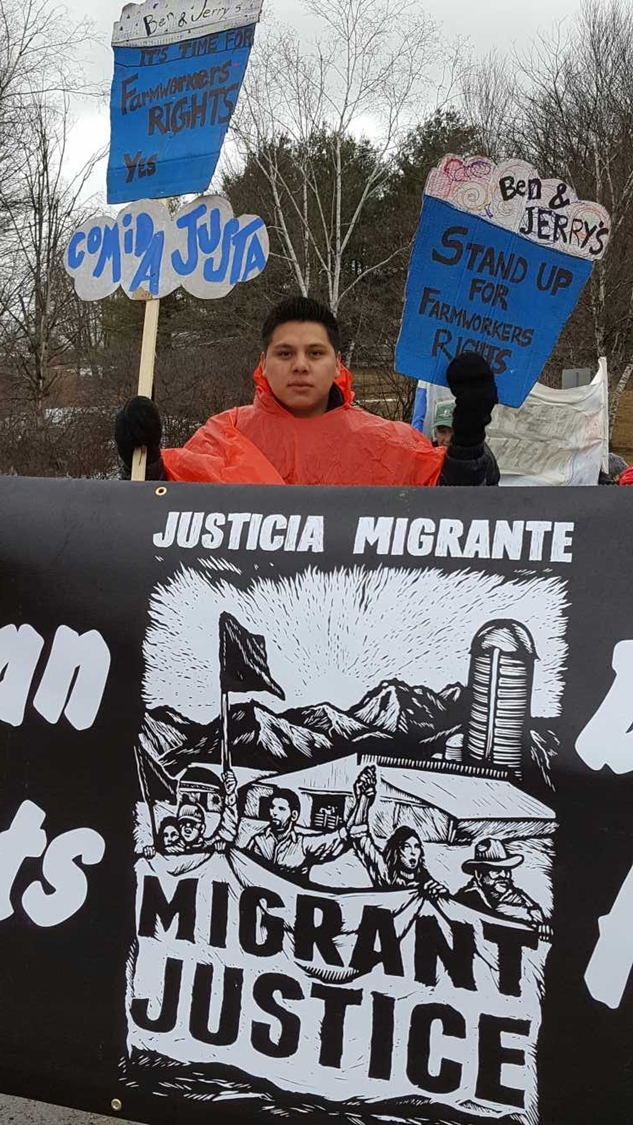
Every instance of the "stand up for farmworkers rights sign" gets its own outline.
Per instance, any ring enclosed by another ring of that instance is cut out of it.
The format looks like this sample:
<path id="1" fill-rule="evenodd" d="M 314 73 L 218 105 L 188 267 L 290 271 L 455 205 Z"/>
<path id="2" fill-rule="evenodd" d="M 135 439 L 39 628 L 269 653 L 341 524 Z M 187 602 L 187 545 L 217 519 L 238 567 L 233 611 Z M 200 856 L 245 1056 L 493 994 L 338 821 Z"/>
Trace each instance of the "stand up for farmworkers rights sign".
<path id="1" fill-rule="evenodd" d="M 212 179 L 246 71 L 263 0 L 227 0 L 222 4 L 209 0 L 147 0 L 142 4 L 127 4 L 114 30 L 115 67 L 111 98 L 111 146 L 108 173 L 108 202 L 112 203 L 204 192 Z"/>
<path id="2" fill-rule="evenodd" d="M 607 248 L 612 224 L 603 206 L 579 200 L 570 185 L 559 180 L 540 178 L 535 168 L 521 161 L 506 161 L 497 166 L 489 159 L 448 156 L 430 174 L 425 189 L 421 218 L 410 266 L 402 327 L 396 354 L 396 370 L 415 379 L 446 385 L 446 372 L 449 362 L 464 351 L 482 353 L 496 375 L 500 402 L 513 407 L 520 406 L 539 377 L 590 276 L 593 262 L 601 260 Z"/>

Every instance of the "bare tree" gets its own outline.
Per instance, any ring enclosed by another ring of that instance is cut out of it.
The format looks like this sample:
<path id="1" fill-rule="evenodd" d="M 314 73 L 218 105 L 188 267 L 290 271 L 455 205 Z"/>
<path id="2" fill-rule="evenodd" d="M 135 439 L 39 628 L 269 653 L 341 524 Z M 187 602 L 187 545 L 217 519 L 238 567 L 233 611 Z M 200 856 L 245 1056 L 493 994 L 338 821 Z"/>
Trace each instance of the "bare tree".
<path id="1" fill-rule="evenodd" d="M 0 177 L 6 184 L 20 164 L 23 147 L 29 136 L 35 107 L 45 99 L 50 101 L 69 90 L 96 93 L 84 83 L 79 56 L 82 46 L 91 39 L 91 25 L 89 21 L 72 22 L 64 8 L 48 0 L 3 0 L 0 4 Z"/>
<path id="2" fill-rule="evenodd" d="M 40 422 L 47 399 L 69 354 L 76 352 L 81 313 L 70 281 L 63 268 L 64 250 L 86 207 L 80 200 L 99 154 L 92 157 L 79 176 L 69 183 L 63 178 L 68 140 L 68 110 L 64 99 L 59 107 L 42 101 L 33 107 L 30 135 L 22 150 L 22 162 L 10 192 L 0 182 L 0 203 L 5 219 L 5 229 L 2 241 L 6 264 L 1 290 L 3 314 L 0 318 L 0 347 L 12 364 L 21 398 L 31 404 Z"/>
<path id="3" fill-rule="evenodd" d="M 550 34 L 539 36 L 528 52 L 505 66 L 493 56 L 468 74 L 464 101 L 493 157 L 519 156 L 531 162 L 541 174 L 566 178 L 582 198 L 605 205 L 612 218 L 611 244 L 605 259 L 595 265 L 590 285 L 562 340 L 565 358 L 581 366 L 606 354 L 611 375 L 611 409 L 613 422 L 620 398 L 633 374 L 633 136 L 633 9 L 619 0 L 585 0 L 576 22 L 558 24 Z"/>
<path id="4" fill-rule="evenodd" d="M 436 27 L 420 8 L 419 0 L 307 0 L 305 6 L 320 22 L 315 46 L 305 51 L 294 31 L 270 23 L 257 47 L 233 130 L 241 157 L 255 161 L 266 182 L 282 255 L 297 286 L 307 296 L 317 284 L 324 287 L 334 313 L 357 285 L 403 251 L 403 243 L 393 245 L 375 261 L 354 261 L 354 237 L 368 207 L 379 199 L 392 169 L 392 160 L 404 136 L 420 118 L 437 44 Z M 352 183 L 350 176 L 350 139 L 372 132 L 361 177 L 356 162 Z M 329 164 L 329 176 L 322 176 L 323 162 Z M 291 167 L 285 158 L 292 149 Z"/>

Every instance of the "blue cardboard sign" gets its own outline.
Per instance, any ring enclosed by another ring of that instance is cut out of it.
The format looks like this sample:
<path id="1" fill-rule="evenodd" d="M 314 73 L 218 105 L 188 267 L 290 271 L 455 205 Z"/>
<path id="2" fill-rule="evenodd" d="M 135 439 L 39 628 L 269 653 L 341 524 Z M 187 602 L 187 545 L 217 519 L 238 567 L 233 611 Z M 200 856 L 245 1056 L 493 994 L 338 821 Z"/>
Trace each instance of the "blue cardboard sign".
<path id="1" fill-rule="evenodd" d="M 497 378 L 500 403 L 518 408 L 538 379 L 592 271 L 592 260 L 603 255 L 609 236 L 608 215 L 596 205 L 580 203 L 567 186 L 515 175 L 507 174 L 507 166 L 495 169 L 488 161 L 482 178 L 480 162 L 469 178 L 473 165 L 458 161 L 462 179 L 447 188 L 446 167 L 438 191 L 438 180 L 431 176 L 424 199 L 421 220 L 410 265 L 403 322 L 396 353 L 396 371 L 416 379 L 446 386 L 446 372 L 451 360 L 465 351 L 483 354 Z"/>
<path id="2" fill-rule="evenodd" d="M 210 196 L 196 198 L 172 217 L 164 205 L 154 200 L 131 203 L 115 218 L 104 216 L 90 219 L 75 232 L 66 250 L 65 267 L 72 278 L 79 298 L 87 301 L 104 299 L 120 288 L 130 296 L 144 292 L 154 298 L 162 298 L 180 287 L 200 299 L 224 298 L 237 284 L 252 280 L 261 274 L 267 263 L 269 254 L 269 237 L 263 219 L 252 215 L 235 217 L 228 201 L 222 197 Z"/>
<path id="3" fill-rule="evenodd" d="M 146 198 L 160 198 L 206 191 L 214 174 L 229 124 L 237 103 L 253 44 L 256 24 L 156 46 L 115 46 L 115 66 L 111 97 L 111 144 L 107 183 L 108 203 L 119 204 Z"/>

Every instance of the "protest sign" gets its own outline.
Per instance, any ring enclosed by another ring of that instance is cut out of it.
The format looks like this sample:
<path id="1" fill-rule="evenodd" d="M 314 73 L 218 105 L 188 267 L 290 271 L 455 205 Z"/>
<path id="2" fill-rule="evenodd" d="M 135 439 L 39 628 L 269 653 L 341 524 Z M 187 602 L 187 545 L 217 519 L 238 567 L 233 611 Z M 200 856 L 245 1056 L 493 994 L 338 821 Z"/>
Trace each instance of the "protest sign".
<path id="1" fill-rule="evenodd" d="M 115 68 L 111 96 L 111 145 L 108 172 L 108 203 L 125 203 L 141 199 L 166 197 L 206 191 L 213 176 L 246 71 L 263 0 L 228 0 L 223 4 L 195 0 L 148 0 L 144 3 L 127 5 L 114 29 Z"/>
<path id="2" fill-rule="evenodd" d="M 633 520 L 626 490 L 476 490 L 267 489 L 6 479 L 1 481 L 0 600 L 0 925 L 2 929 L 0 1090 L 152 1123 L 208 1121 L 209 1113 L 246 1125 L 281 1119 L 361 1125 L 494 1125 L 584 1125 L 631 1120 L 633 1099 L 628 1067 L 633 1026 L 631 911 L 633 760 L 631 752 L 633 645 L 629 560 Z"/>
<path id="3" fill-rule="evenodd" d="M 518 407 L 537 381 L 591 273 L 592 263 L 604 257 L 612 227 L 607 212 L 598 204 L 579 201 L 573 189 L 562 181 L 541 179 L 535 169 L 521 161 L 506 161 L 498 165 L 487 159 L 448 156 L 431 173 L 426 184 L 421 217 L 408 275 L 404 316 L 396 354 L 396 368 L 402 374 L 445 386 L 448 363 L 463 351 L 483 354 L 496 376 L 500 403 Z"/>
<path id="4" fill-rule="evenodd" d="M 90 219 L 75 232 L 65 252 L 65 268 L 73 279 L 78 297 L 87 301 L 104 299 L 120 288 L 133 299 L 147 299 L 137 394 L 152 397 L 156 347 L 161 299 L 180 287 L 199 298 L 216 299 L 226 296 L 239 283 L 249 282 L 259 276 L 267 264 L 269 253 L 269 239 L 265 225 L 259 217 L 249 215 L 236 218 L 227 199 L 215 195 L 198 198 L 181 208 L 173 217 L 167 207 L 155 200 L 131 203 L 115 218 L 104 216 Z M 145 479 L 146 451 L 136 450 L 132 467 L 132 480 Z"/>
<path id="5" fill-rule="evenodd" d="M 237 284 L 252 280 L 261 274 L 269 259 L 269 238 L 263 219 L 250 215 L 235 218 L 229 201 L 219 196 L 205 196 L 187 204 L 173 216 L 163 204 L 150 200 L 129 205 L 115 219 L 105 216 L 89 220 L 79 228 L 71 240 L 65 254 L 65 264 L 81 300 L 101 300 L 121 288 L 131 297 L 143 288 L 152 298 L 162 298 L 180 287 L 199 298 L 212 299 L 226 296 Z"/>

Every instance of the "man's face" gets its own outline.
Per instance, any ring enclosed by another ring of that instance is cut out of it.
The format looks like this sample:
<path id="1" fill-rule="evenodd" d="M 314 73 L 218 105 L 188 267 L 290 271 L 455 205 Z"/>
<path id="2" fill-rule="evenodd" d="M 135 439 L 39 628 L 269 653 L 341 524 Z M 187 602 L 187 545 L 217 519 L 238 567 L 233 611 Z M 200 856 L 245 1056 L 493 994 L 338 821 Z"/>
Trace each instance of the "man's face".
<path id="1" fill-rule="evenodd" d="M 411 873 L 416 872 L 420 864 L 422 853 L 422 849 L 419 841 L 411 837 L 404 842 L 400 850 L 400 865 L 404 872 Z"/>
<path id="2" fill-rule="evenodd" d="M 330 392 L 339 371 L 339 359 L 330 341 L 325 327 L 317 323 L 287 322 L 276 329 L 264 358 L 264 371 L 272 391 L 278 401 L 294 416 L 307 418 L 326 414 Z"/>
<path id="3" fill-rule="evenodd" d="M 439 426 L 435 429 L 436 440 L 439 447 L 447 447 L 449 446 L 453 436 L 453 430 L 451 427 Z"/>
<path id="4" fill-rule="evenodd" d="M 504 896 L 513 886 L 513 877 L 511 871 L 505 868 L 481 868 L 476 873 L 476 880 L 480 885 L 492 902 L 500 901 Z"/>
<path id="5" fill-rule="evenodd" d="M 202 825 L 197 821 L 187 819 L 180 822 L 180 833 L 183 840 L 186 844 L 196 843 L 202 834 Z"/>
<path id="6" fill-rule="evenodd" d="M 288 801 L 283 798 L 274 798 L 270 805 L 270 821 L 273 831 L 278 834 L 282 834 L 293 824 L 296 819 L 296 814 L 291 811 Z"/>
<path id="7" fill-rule="evenodd" d="M 180 835 L 178 830 L 175 825 L 167 825 L 163 831 L 163 847 L 165 854 L 173 854 L 178 848 L 180 844 Z"/>

